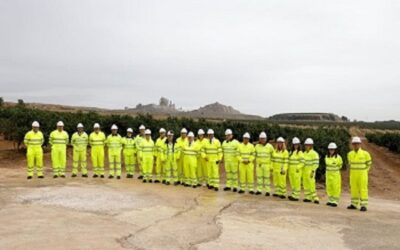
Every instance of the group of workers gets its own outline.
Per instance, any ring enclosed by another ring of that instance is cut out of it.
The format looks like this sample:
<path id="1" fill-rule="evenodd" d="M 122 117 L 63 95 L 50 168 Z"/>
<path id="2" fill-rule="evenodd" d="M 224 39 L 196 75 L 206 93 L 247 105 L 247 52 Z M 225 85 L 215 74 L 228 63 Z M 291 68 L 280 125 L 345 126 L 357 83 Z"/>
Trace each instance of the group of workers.
<path id="1" fill-rule="evenodd" d="M 303 201 L 319 204 L 319 198 L 316 191 L 315 175 L 320 163 L 320 156 L 313 148 L 314 142 L 311 138 L 305 139 L 303 152 L 300 138 L 294 137 L 288 151 L 284 137 L 277 138 L 274 146 L 267 141 L 267 133 L 260 132 L 258 144 L 250 143 L 250 133 L 244 133 L 242 143 L 233 138 L 233 133 L 230 128 L 225 131 L 226 138 L 222 143 L 215 137 L 213 129 L 208 129 L 207 134 L 201 129 L 196 134 L 183 128 L 179 136 L 175 141 L 173 132 L 160 128 L 159 136 L 155 142 L 151 139 L 151 131 L 142 124 L 139 128 L 139 134 L 134 136 L 133 129 L 129 128 L 125 137 L 120 136 L 117 125 L 112 125 L 110 135 L 106 136 L 98 123 L 94 124 L 92 133 L 88 135 L 80 122 L 77 126 L 77 130 L 69 141 L 69 134 L 64 129 L 64 122 L 58 121 L 56 130 L 50 132 L 51 158 L 54 178 L 66 178 L 66 163 L 67 147 L 70 143 L 73 148 L 73 165 L 71 177 L 77 177 L 80 170 L 82 177 L 88 177 L 87 162 L 87 149 L 90 145 L 91 160 L 93 168 L 93 178 L 105 178 L 104 155 L 107 147 L 109 165 L 108 178 L 121 178 L 121 163 L 123 158 L 127 178 L 133 178 L 136 166 L 139 166 L 139 178 L 144 182 L 150 182 L 179 185 L 196 188 L 203 185 L 218 192 L 220 185 L 220 166 L 224 165 L 225 181 L 224 191 L 271 196 L 271 174 L 274 188 L 273 196 L 286 199 L 288 178 L 291 192 L 287 199 L 294 201 L 299 201 L 302 187 L 304 194 Z M 367 211 L 368 199 L 368 172 L 372 164 L 371 154 L 361 148 L 362 140 L 358 137 L 352 137 L 352 150 L 347 154 L 350 170 L 351 204 L 346 208 Z M 328 198 L 327 206 L 337 207 L 341 193 L 341 170 L 343 163 L 342 157 L 338 154 L 337 145 L 333 142 L 328 145 L 328 153 L 325 157 L 326 173 L 326 190 Z M 43 151 L 44 137 L 36 120 L 32 125 L 32 130 L 25 135 L 24 143 L 27 148 L 28 179 L 32 179 L 36 168 L 37 178 L 43 178 Z"/>

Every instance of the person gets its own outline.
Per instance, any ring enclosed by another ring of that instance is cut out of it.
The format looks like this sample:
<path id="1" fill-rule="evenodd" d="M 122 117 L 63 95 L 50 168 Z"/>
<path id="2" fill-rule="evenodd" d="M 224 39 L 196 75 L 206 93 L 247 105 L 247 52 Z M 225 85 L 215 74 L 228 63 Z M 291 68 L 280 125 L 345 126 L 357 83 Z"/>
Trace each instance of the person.
<path id="1" fill-rule="evenodd" d="M 106 139 L 105 134 L 100 130 L 100 126 L 99 123 L 95 123 L 93 127 L 94 131 L 89 135 L 89 143 L 91 147 L 91 158 L 93 169 L 93 178 L 95 178 L 99 177 L 104 178 L 104 147 Z"/>
<path id="2" fill-rule="evenodd" d="M 186 128 L 182 128 L 181 131 L 181 135 L 176 141 L 176 146 L 175 151 L 176 149 L 178 158 L 177 160 L 177 166 L 178 182 L 183 185 L 183 169 L 184 161 L 183 157 L 179 157 L 182 156 L 183 156 L 182 151 L 188 141 L 187 136 L 187 130 Z"/>
<path id="3" fill-rule="evenodd" d="M 207 132 L 208 138 L 202 148 L 202 156 L 205 160 L 207 165 L 208 175 L 207 173 L 208 179 L 208 188 L 217 191 L 219 190 L 219 164 L 221 160 L 222 156 L 222 150 L 220 141 L 214 137 L 214 130 L 209 128 Z"/>
<path id="4" fill-rule="evenodd" d="M 133 130 L 132 128 L 128 128 L 126 137 L 124 137 L 122 141 L 124 161 L 126 173 L 126 178 L 133 178 L 134 176 L 135 167 L 136 159 L 136 147 L 135 140 L 133 136 Z"/>
<path id="5" fill-rule="evenodd" d="M 198 164 L 197 171 L 198 185 L 199 186 L 203 185 L 205 186 L 207 182 L 207 166 L 204 158 L 203 158 L 200 153 L 197 160 Z M 196 142 L 200 144 L 200 152 L 204 146 L 205 142 L 207 141 L 204 136 L 206 134 L 205 133 L 203 129 L 199 129 L 197 134 L 198 136 L 198 138 Z"/>
<path id="6" fill-rule="evenodd" d="M 69 137 L 68 133 L 64 130 L 64 124 L 62 121 L 58 121 L 60 122 L 57 122 L 57 129 L 51 132 L 49 142 L 51 146 L 51 155 L 53 171 L 53 178 L 55 178 L 60 177 L 65 178 L 67 145 L 69 141 Z"/>
<path id="7" fill-rule="evenodd" d="M 254 158 L 255 150 L 254 145 L 250 143 L 250 135 L 247 131 L 243 136 L 243 142 L 238 146 L 237 153 L 237 159 L 239 164 L 240 188 L 238 193 L 241 194 L 245 193 L 248 189 L 250 194 L 255 194 L 254 189 Z"/>
<path id="8" fill-rule="evenodd" d="M 343 163 L 342 157 L 337 153 L 337 145 L 333 142 L 328 145 L 328 153 L 325 158 L 326 171 L 325 175 L 326 185 L 326 190 L 328 198 L 327 206 L 337 207 L 341 193 L 341 175 L 340 171 L 342 167 Z"/>
<path id="9" fill-rule="evenodd" d="M 315 204 L 319 204 L 319 198 L 316 191 L 316 182 L 315 177 L 316 171 L 319 166 L 319 155 L 313 148 L 314 142 L 312 138 L 307 138 L 304 143 L 305 147 L 305 152 L 303 153 L 304 161 L 304 166 L 302 175 L 302 179 L 304 188 L 304 195 L 305 197 L 303 201 L 306 202 L 314 202 Z"/>
<path id="10" fill-rule="evenodd" d="M 289 154 L 286 148 L 285 141 L 284 137 L 279 137 L 276 142 L 276 146 L 272 154 L 272 164 L 273 174 L 274 192 L 273 196 L 278 197 L 285 200 L 287 194 L 286 185 L 287 173 L 289 158 Z"/>
<path id="11" fill-rule="evenodd" d="M 227 129 L 225 132 L 226 137 L 222 145 L 223 156 L 222 161 L 224 165 L 225 169 L 226 183 L 224 191 L 229 191 L 233 190 L 233 192 L 237 192 L 238 186 L 238 167 L 237 152 L 239 144 L 237 140 L 233 138 L 233 133 L 231 129 Z"/>
<path id="12" fill-rule="evenodd" d="M 139 126 L 139 131 L 138 135 L 135 138 L 135 145 L 137 150 L 138 150 L 142 141 L 145 137 L 145 132 L 146 128 L 143 124 Z M 139 174 L 138 179 L 143 179 L 143 174 L 142 167 L 139 161 L 139 159 L 137 156 L 137 163 L 139 170 Z"/>
<path id="13" fill-rule="evenodd" d="M 184 165 L 184 170 L 183 168 L 184 175 L 183 182 L 186 187 L 192 186 L 193 188 L 197 188 L 197 162 L 198 156 L 200 153 L 201 145 L 194 140 L 195 137 L 193 132 L 189 132 L 188 135 L 188 143 L 186 144 L 181 152 L 182 155 L 183 153 Z"/>
<path id="14" fill-rule="evenodd" d="M 162 159 L 164 163 L 164 172 L 165 184 L 167 185 L 171 185 L 169 184 L 173 183 L 178 186 L 177 167 L 177 155 L 176 146 L 174 142 L 174 134 L 172 131 L 168 131 L 167 134 L 167 139 L 162 147 L 163 151 L 163 154 Z"/>
<path id="15" fill-rule="evenodd" d="M 36 166 L 36 173 L 38 178 L 44 178 L 43 171 L 43 150 L 42 146 L 44 142 L 44 138 L 43 134 L 40 130 L 40 126 L 39 122 L 35 121 L 32 124 L 32 129 L 25 134 L 24 139 L 24 143 L 27 149 L 26 155 L 27 159 L 27 179 L 32 179 L 34 175 L 35 169 Z"/>
<path id="16" fill-rule="evenodd" d="M 78 169 L 80 166 L 81 170 L 82 177 L 86 178 L 88 177 L 87 164 L 87 155 L 88 137 L 87 133 L 84 131 L 84 127 L 82 123 L 77 124 L 77 131 L 72 135 L 71 139 L 71 143 L 73 147 L 73 166 L 72 173 L 71 177 L 76 177 L 79 171 Z"/>
<path id="17" fill-rule="evenodd" d="M 162 180 L 163 178 L 162 174 L 163 172 L 163 167 L 164 169 L 162 158 L 162 152 L 163 154 L 162 146 L 165 145 L 166 137 L 166 130 L 163 128 L 162 127 L 159 131 L 159 139 L 158 137 L 155 143 L 155 154 L 156 158 L 155 177 L 155 183 L 159 183 L 162 181 L 165 183 L 165 180 Z"/>
<path id="18" fill-rule="evenodd" d="M 295 137 L 292 140 L 292 145 L 291 150 L 289 154 L 289 166 L 288 171 L 289 179 L 291 190 L 291 194 L 288 198 L 292 201 L 299 201 L 300 197 L 301 185 L 302 174 L 304 165 L 304 162 L 303 153 L 301 149 L 301 143 L 299 138 Z"/>
<path id="19" fill-rule="evenodd" d="M 147 129 L 145 131 L 145 137 L 142 141 L 139 147 L 139 158 L 143 173 L 143 182 L 145 183 L 147 182 L 152 183 L 153 181 L 153 172 L 155 153 L 155 149 L 154 142 L 151 137 L 151 130 Z"/>
<path id="20" fill-rule="evenodd" d="M 109 170 L 109 174 L 108 178 L 110 179 L 114 178 L 115 175 L 117 179 L 121 179 L 121 154 L 123 141 L 121 136 L 118 133 L 118 126 L 114 124 L 111 127 L 111 134 L 107 137 L 106 142 L 106 143 L 108 150 Z"/>
<path id="21" fill-rule="evenodd" d="M 360 211 L 364 212 L 367 211 L 368 201 L 368 174 L 370 169 L 372 165 L 372 160 L 371 156 L 367 151 L 363 150 L 361 146 L 362 142 L 360 137 L 352 137 L 352 150 L 348 154 L 348 160 L 350 167 L 350 182 L 351 200 L 351 204 L 346 208 L 351 209 L 356 209 L 361 205 Z"/>
<path id="22" fill-rule="evenodd" d="M 255 147 L 255 158 L 256 170 L 257 186 L 257 190 L 256 195 L 261 195 L 265 190 L 265 196 L 270 196 L 270 177 L 271 167 L 272 161 L 271 163 L 272 156 L 274 149 L 271 144 L 267 142 L 267 135 L 265 132 L 261 132 L 259 136 L 259 143 Z"/>

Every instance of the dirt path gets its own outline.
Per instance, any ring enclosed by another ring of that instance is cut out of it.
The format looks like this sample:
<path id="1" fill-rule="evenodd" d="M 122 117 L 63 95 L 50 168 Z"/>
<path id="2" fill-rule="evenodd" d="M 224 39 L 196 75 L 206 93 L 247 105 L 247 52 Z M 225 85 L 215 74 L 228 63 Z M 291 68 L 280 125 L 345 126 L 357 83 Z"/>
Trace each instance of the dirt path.
<path id="1" fill-rule="evenodd" d="M 354 136 L 360 136 L 363 141 L 363 148 L 368 151 L 371 155 L 373 159 L 373 165 L 370 171 L 369 185 L 370 187 L 370 194 L 373 196 L 377 196 L 388 199 L 400 200 L 400 193 L 398 189 L 400 177 L 400 155 L 391 152 L 387 149 L 368 142 L 365 136 L 365 131 L 354 127 L 350 129 L 350 133 Z"/>

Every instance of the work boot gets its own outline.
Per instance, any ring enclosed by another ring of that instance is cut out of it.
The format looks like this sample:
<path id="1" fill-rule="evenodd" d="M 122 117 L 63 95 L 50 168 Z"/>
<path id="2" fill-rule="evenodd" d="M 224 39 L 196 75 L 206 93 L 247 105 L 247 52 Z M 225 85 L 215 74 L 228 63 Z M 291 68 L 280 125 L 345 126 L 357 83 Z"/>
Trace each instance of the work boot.
<path id="1" fill-rule="evenodd" d="M 237 192 L 237 188 L 233 188 L 232 192 L 233 190 L 233 192 Z"/>
<path id="2" fill-rule="evenodd" d="M 352 210 L 353 210 L 357 209 L 357 207 L 351 204 L 351 205 L 348 206 L 347 209 Z"/>
<path id="3" fill-rule="evenodd" d="M 258 191 L 254 194 L 259 195 L 263 194 L 259 191 Z"/>
<path id="4" fill-rule="evenodd" d="M 129 174 L 127 174 L 126 178 L 133 178 L 133 175 Z"/>
<path id="5" fill-rule="evenodd" d="M 107 178 L 112 179 L 115 177 L 113 175 L 108 175 L 110 176 Z"/>
<path id="6" fill-rule="evenodd" d="M 337 207 L 338 205 L 334 203 L 331 203 L 332 208 L 333 207 Z"/>
<path id="7" fill-rule="evenodd" d="M 143 177 L 141 174 L 138 178 L 139 180 L 144 178 Z"/>
<path id="8" fill-rule="evenodd" d="M 143 179 L 142 183 L 143 181 L 143 183 L 147 183 L 147 180 Z"/>
<path id="9" fill-rule="evenodd" d="M 71 177 L 73 178 L 78 176 L 76 174 L 72 174 Z"/>
<path id="10" fill-rule="evenodd" d="M 40 179 L 43 179 L 44 177 L 45 176 L 41 175 L 37 177 Z"/>
<path id="11" fill-rule="evenodd" d="M 166 180 L 164 180 L 163 179 L 162 184 L 166 184 Z"/>
<path id="12" fill-rule="evenodd" d="M 319 204 L 320 203 L 317 199 L 316 201 L 315 199 L 314 204 Z"/>
<path id="13" fill-rule="evenodd" d="M 279 195 L 279 198 L 284 199 L 286 199 L 286 196 L 285 195 L 281 195 L 280 197 Z"/>
<path id="14" fill-rule="evenodd" d="M 197 188 L 197 185 L 193 185 L 192 188 Z"/>
<path id="15" fill-rule="evenodd" d="M 364 206 L 363 205 L 360 209 L 361 212 L 366 212 L 367 210 L 368 209 Z"/>
<path id="16" fill-rule="evenodd" d="M 58 176 L 56 175 L 54 175 L 53 178 L 58 178 Z"/>
<path id="17" fill-rule="evenodd" d="M 165 185 L 170 185 L 170 183 L 171 182 L 167 181 L 166 180 Z"/>
<path id="18" fill-rule="evenodd" d="M 201 187 L 201 186 L 200 182 L 198 185 L 197 183 L 197 187 Z"/>
<path id="19" fill-rule="evenodd" d="M 211 186 L 207 183 L 206 186 L 208 188 Z"/>
<path id="20" fill-rule="evenodd" d="M 175 183 L 174 181 L 174 185 L 177 186 L 180 184 L 177 180 Z"/>
<path id="21" fill-rule="evenodd" d="M 117 176 L 117 179 L 121 179 L 121 177 L 119 176 Z"/>
<path id="22" fill-rule="evenodd" d="M 248 193 L 254 195 L 255 194 L 254 191 L 251 191 Z"/>
<path id="23" fill-rule="evenodd" d="M 241 194 L 246 193 L 242 190 L 238 190 L 240 191 L 237 193 Z"/>
<path id="24" fill-rule="evenodd" d="M 287 198 L 291 201 L 297 201 L 299 200 L 291 196 L 290 196 Z"/>
<path id="25" fill-rule="evenodd" d="M 279 195 L 275 193 L 271 196 L 275 197 L 279 197 Z"/>
<path id="26" fill-rule="evenodd" d="M 308 203 L 312 201 L 308 199 L 304 199 L 303 202 Z"/>
<path id="27" fill-rule="evenodd" d="M 83 174 L 82 176 L 83 178 L 87 178 L 89 176 L 87 174 Z"/>
<path id="28" fill-rule="evenodd" d="M 27 176 L 27 179 L 32 179 L 32 176 Z"/>
<path id="29" fill-rule="evenodd" d="M 222 190 L 225 191 L 230 191 L 232 189 L 230 187 L 226 187 Z"/>
<path id="30" fill-rule="evenodd" d="M 98 176 L 99 175 L 95 174 L 94 173 L 93 178 L 98 178 Z"/>
<path id="31" fill-rule="evenodd" d="M 154 183 L 160 183 L 160 181 L 159 180 L 155 180 Z"/>
<path id="32" fill-rule="evenodd" d="M 105 178 L 105 176 L 104 175 L 100 175 L 100 178 Z"/>
<path id="33" fill-rule="evenodd" d="M 64 178 L 66 177 L 66 176 L 64 174 L 59 177 Z"/>
<path id="34" fill-rule="evenodd" d="M 268 192 L 266 192 L 265 196 L 270 196 L 270 193 Z"/>
<path id="35" fill-rule="evenodd" d="M 210 185 L 209 184 L 208 189 L 212 189 L 214 188 Z"/>
<path id="36" fill-rule="evenodd" d="M 218 187 L 214 187 L 214 191 L 219 191 L 219 188 Z"/>
<path id="37" fill-rule="evenodd" d="M 329 202 L 327 202 L 326 205 L 328 206 L 332 206 L 333 204 Z"/>

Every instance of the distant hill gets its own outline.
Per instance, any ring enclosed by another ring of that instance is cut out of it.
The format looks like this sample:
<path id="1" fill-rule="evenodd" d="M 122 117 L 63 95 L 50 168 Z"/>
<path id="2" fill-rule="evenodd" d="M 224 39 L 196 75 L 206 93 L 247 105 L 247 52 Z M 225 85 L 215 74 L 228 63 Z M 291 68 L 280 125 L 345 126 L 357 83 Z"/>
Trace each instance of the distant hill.
<path id="1" fill-rule="evenodd" d="M 190 117 L 207 118 L 214 118 L 235 119 L 262 119 L 262 117 L 260 116 L 244 114 L 230 106 L 227 106 L 216 102 L 202 107 L 196 110 L 190 111 L 185 114 L 186 115 Z"/>
<path id="2" fill-rule="evenodd" d="M 270 117 L 269 118 L 270 120 L 285 121 L 323 121 L 342 122 L 347 122 L 348 118 L 343 116 L 343 117 L 338 116 L 338 115 L 330 113 L 283 113 L 281 114 L 277 114 Z"/>

